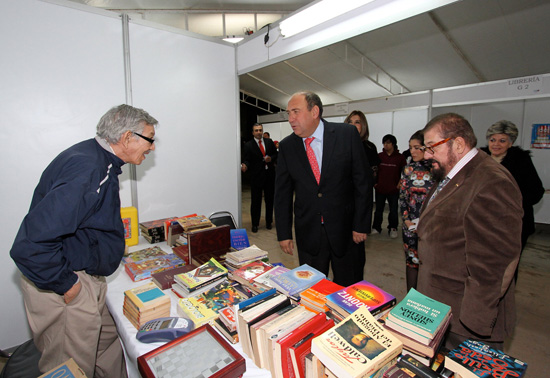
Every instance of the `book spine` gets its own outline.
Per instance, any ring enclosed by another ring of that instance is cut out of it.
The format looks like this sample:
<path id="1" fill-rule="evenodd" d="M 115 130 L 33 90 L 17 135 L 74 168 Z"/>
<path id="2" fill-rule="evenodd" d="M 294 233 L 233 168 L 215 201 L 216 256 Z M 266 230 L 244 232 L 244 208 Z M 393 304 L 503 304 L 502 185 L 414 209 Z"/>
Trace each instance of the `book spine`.
<path id="1" fill-rule="evenodd" d="M 413 357 L 407 354 L 399 357 L 396 365 L 404 367 L 410 370 L 414 373 L 421 378 L 439 378 L 439 375 L 428 367 L 417 360 Z"/>

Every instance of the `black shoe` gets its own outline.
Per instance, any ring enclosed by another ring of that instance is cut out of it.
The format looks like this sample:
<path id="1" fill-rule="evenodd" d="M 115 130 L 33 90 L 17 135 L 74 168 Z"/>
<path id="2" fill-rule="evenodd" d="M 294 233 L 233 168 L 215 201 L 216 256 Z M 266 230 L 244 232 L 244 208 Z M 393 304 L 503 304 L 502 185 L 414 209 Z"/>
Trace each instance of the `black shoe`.
<path id="1" fill-rule="evenodd" d="M 266 225 L 266 229 L 271 230 L 272 229 L 272 225 L 273 224 L 269 223 L 267 224 Z"/>
<path id="2" fill-rule="evenodd" d="M 257 233 L 258 231 L 258 226 L 252 226 L 252 231 L 253 233 Z"/>

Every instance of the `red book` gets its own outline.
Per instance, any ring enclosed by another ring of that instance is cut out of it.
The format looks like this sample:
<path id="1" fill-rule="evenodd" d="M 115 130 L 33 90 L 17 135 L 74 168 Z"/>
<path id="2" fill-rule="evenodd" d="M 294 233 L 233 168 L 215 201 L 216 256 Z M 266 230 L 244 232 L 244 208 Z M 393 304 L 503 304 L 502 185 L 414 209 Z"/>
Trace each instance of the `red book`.
<path id="1" fill-rule="evenodd" d="M 282 376 L 285 378 L 297 377 L 298 378 L 305 378 L 305 356 L 311 352 L 311 345 L 313 338 L 325 332 L 334 326 L 334 321 L 331 319 L 327 319 L 324 313 L 319 314 L 277 342 L 281 345 L 282 356 L 281 360 Z"/>
<path id="2" fill-rule="evenodd" d="M 238 281 L 243 284 L 251 284 L 255 278 L 264 273 L 272 269 L 272 266 L 261 261 L 254 261 L 236 270 L 231 273 L 233 279 Z"/>
<path id="3" fill-rule="evenodd" d="M 315 309 L 320 311 L 324 310 L 325 312 L 329 310 L 326 304 L 326 296 L 338 291 L 344 289 L 344 287 L 326 279 L 323 279 L 317 283 L 300 294 L 301 299 L 302 304 L 307 307 L 307 304 L 311 304 Z"/>

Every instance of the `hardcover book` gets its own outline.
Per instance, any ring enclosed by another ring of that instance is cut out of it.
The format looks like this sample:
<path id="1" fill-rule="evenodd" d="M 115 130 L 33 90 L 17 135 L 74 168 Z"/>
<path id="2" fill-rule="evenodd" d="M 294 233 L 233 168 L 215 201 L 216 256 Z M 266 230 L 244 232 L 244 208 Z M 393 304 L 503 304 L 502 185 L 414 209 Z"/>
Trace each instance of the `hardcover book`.
<path id="1" fill-rule="evenodd" d="M 125 270 L 131 279 L 135 282 L 151 278 L 152 274 L 176 267 L 184 266 L 186 263 L 176 255 L 172 254 L 167 254 L 165 255 L 158 256 L 135 262 L 127 262 L 124 266 Z"/>
<path id="2" fill-rule="evenodd" d="M 201 254 L 220 252 L 227 252 L 231 249 L 230 236 L 230 226 L 226 225 L 220 225 L 222 226 L 213 227 L 190 232 L 187 233 L 187 244 L 191 258 Z"/>
<path id="3" fill-rule="evenodd" d="M 194 270 L 186 273 L 179 274 L 174 277 L 176 281 L 186 287 L 189 291 L 193 291 L 208 284 L 209 283 L 214 280 L 227 275 L 227 269 L 214 259 L 210 259 L 207 263 L 200 266 Z"/>
<path id="4" fill-rule="evenodd" d="M 365 306 L 360 308 L 336 326 L 313 340 L 312 351 L 327 368 L 340 378 L 352 378 L 368 376 L 380 369 L 401 353 L 402 349 L 402 343 L 390 333 L 383 328 Z"/>
<path id="5" fill-rule="evenodd" d="M 411 288 L 403 300 L 389 312 L 387 320 L 389 326 L 393 323 L 400 325 L 413 331 L 429 339 L 433 339 L 435 335 L 443 325 L 451 313 L 451 308 L 447 305 L 437 301 Z"/>
<path id="6" fill-rule="evenodd" d="M 486 378 L 519 377 L 524 377 L 527 367 L 526 363 L 505 353 L 479 341 L 465 340 L 455 349 L 449 352 L 445 359 L 445 367 L 458 374 L 463 378 L 475 378 L 482 377 Z"/>
<path id="7" fill-rule="evenodd" d="M 171 288 L 174 281 L 174 276 L 178 274 L 185 273 L 193 270 L 197 268 L 197 266 L 192 264 L 188 264 L 190 265 L 186 265 L 178 267 L 165 270 L 157 273 L 153 273 L 151 276 L 153 282 L 163 290 Z"/>
<path id="8" fill-rule="evenodd" d="M 282 274 L 272 278 L 273 283 L 277 289 L 290 296 L 296 296 L 303 291 L 307 289 L 326 277 L 324 274 L 306 264 L 300 266 Z"/>
<path id="9" fill-rule="evenodd" d="M 340 290 L 334 293 L 330 294 L 326 297 L 328 306 L 337 311 L 340 315 L 344 317 L 362 307 L 366 307 L 370 311 L 372 315 L 377 315 L 395 305 L 396 301 L 395 297 L 373 284 L 363 280 Z"/>

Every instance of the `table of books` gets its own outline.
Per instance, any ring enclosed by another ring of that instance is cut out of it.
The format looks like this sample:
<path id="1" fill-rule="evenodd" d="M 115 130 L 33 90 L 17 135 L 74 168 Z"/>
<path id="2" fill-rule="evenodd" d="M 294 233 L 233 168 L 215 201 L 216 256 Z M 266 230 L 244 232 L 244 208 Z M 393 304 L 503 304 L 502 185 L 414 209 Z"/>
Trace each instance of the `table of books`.
<path id="1" fill-rule="evenodd" d="M 137 365 L 137 358 L 142 355 L 164 344 L 165 343 L 142 343 L 136 339 L 137 330 L 130 322 L 123 313 L 124 291 L 142 285 L 149 280 L 133 282 L 126 273 L 122 264 L 114 274 L 107 278 L 108 286 L 106 301 L 108 307 L 114 319 L 124 349 L 128 373 L 129 378 L 139 378 L 140 376 Z M 272 376 L 268 370 L 259 368 L 244 354 L 240 343 L 232 344 L 234 349 L 244 357 L 246 362 L 246 370 L 245 377 L 250 377 L 267 378 Z M 177 302 L 178 298 L 170 289 L 163 291 L 171 297 L 171 312 L 170 316 L 179 316 L 177 312 Z M 131 248 L 131 251 L 149 247 L 152 244 L 141 244 Z M 172 252 L 165 242 L 156 244 L 167 252 Z"/>

